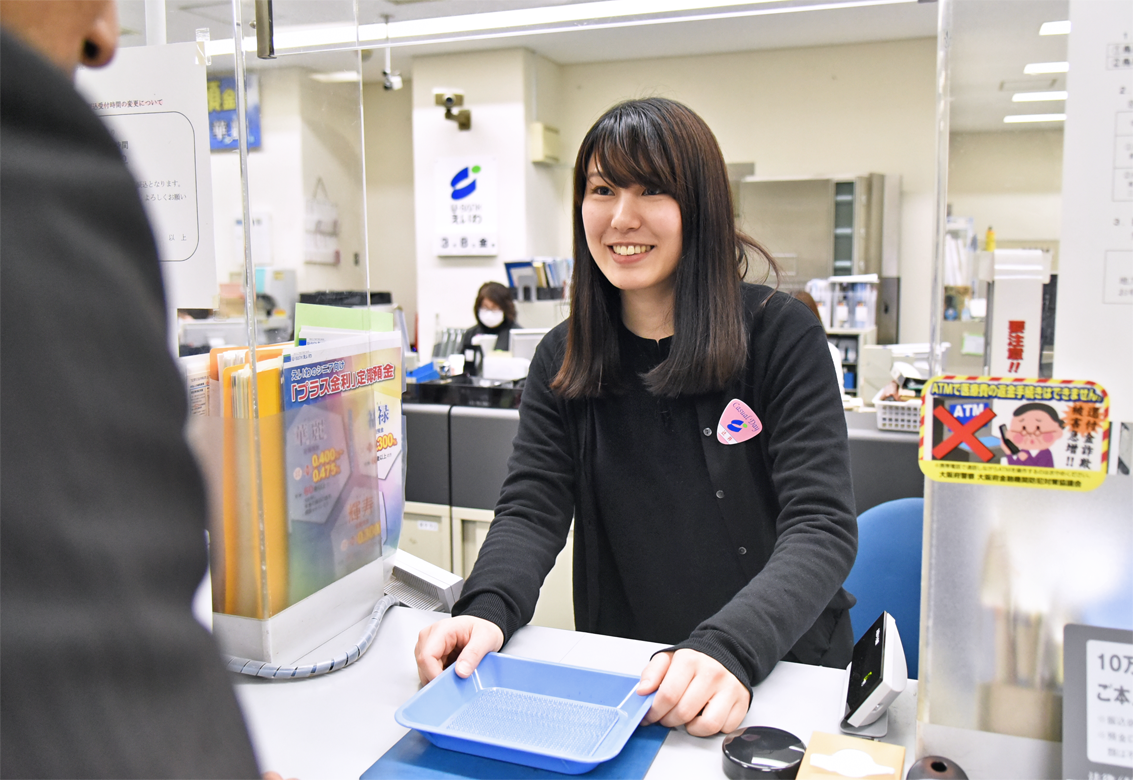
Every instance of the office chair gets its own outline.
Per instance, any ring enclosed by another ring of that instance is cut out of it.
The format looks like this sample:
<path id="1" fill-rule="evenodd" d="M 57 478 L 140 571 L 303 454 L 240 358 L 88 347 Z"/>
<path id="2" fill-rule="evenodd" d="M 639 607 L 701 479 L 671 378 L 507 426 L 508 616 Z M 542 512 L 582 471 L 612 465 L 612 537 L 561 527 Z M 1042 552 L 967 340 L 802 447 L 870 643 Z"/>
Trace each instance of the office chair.
<path id="1" fill-rule="evenodd" d="M 856 643 L 883 611 L 889 612 L 895 619 L 905 652 L 909 679 L 918 678 L 920 600 L 924 498 L 903 498 L 882 503 L 867 510 L 858 517 L 859 543 L 857 559 L 843 587 L 857 598 L 857 604 L 849 611 Z"/>

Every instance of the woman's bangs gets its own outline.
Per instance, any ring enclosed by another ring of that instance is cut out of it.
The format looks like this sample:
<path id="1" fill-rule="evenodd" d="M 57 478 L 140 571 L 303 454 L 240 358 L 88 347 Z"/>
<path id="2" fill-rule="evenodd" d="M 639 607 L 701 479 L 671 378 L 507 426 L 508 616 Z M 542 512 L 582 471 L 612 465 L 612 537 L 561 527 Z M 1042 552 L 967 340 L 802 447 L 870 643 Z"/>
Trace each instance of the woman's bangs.
<path id="1" fill-rule="evenodd" d="M 591 158 L 606 181 L 621 188 L 638 185 L 675 195 L 677 188 L 671 164 L 661 152 L 659 140 L 643 137 L 642 128 L 623 126 L 610 128 L 596 138 Z"/>

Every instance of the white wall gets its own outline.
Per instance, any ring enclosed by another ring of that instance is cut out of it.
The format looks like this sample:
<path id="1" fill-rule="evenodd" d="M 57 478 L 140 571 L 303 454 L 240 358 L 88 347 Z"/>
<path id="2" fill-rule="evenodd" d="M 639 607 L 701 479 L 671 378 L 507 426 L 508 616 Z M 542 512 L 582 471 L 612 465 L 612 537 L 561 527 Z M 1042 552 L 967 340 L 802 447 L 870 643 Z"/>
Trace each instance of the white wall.
<path id="1" fill-rule="evenodd" d="M 559 165 L 531 164 L 526 165 L 528 251 L 531 256 L 571 256 L 571 244 L 569 227 L 571 196 L 570 191 L 570 163 L 573 159 L 573 151 L 568 159 L 561 159 Z M 525 120 L 528 126 L 535 121 L 560 130 L 565 117 L 563 112 L 561 67 L 547 59 L 525 51 Z"/>
<path id="2" fill-rule="evenodd" d="M 935 38 L 903 41 L 563 66 L 561 76 L 564 154 L 572 162 L 583 134 L 606 108 L 623 99 L 650 96 L 670 97 L 685 103 L 698 112 L 715 132 L 727 162 L 755 162 L 757 176 L 795 178 L 876 172 L 902 176 L 902 210 L 900 252 L 901 298 L 900 338 L 904 341 L 928 341 L 928 304 L 931 279 L 935 142 Z"/>
<path id="3" fill-rule="evenodd" d="M 371 290 L 390 291 L 395 302 L 404 308 L 411 341 L 417 309 L 417 287 L 414 196 L 414 184 L 411 81 L 407 80 L 400 91 L 387 91 L 379 84 L 367 84 L 363 91 L 365 134 L 367 212 Z"/>
<path id="4" fill-rule="evenodd" d="M 532 62 L 530 53 L 519 49 L 417 58 L 413 66 L 413 157 L 414 161 L 418 332 L 420 353 L 430 355 L 437 323 L 442 327 L 469 327 L 475 322 L 472 311 L 476 289 L 487 280 L 508 283 L 503 261 L 529 257 L 527 216 L 528 196 L 527 120 L 525 72 Z M 438 194 L 433 192 L 434 164 L 439 157 L 477 156 L 494 158 L 498 171 L 498 256 L 465 258 L 439 257 L 434 254 Z M 472 128 L 468 131 L 459 131 L 455 122 L 444 119 L 444 109 L 434 104 L 433 89 L 455 90 L 464 93 L 464 107 L 472 111 Z"/>
<path id="5" fill-rule="evenodd" d="M 974 218 L 978 235 L 983 236 L 989 226 L 994 228 L 999 241 L 1057 241 L 1061 235 L 1063 130 L 1039 129 L 988 133 L 955 133 L 950 137 L 948 199 L 953 216 Z"/>

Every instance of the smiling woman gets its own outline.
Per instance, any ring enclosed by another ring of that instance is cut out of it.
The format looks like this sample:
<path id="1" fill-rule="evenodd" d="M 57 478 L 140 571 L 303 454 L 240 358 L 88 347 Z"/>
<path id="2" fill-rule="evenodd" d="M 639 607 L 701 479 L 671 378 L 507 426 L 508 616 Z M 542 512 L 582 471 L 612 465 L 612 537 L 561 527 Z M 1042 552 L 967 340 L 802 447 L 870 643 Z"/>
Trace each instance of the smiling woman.
<path id="1" fill-rule="evenodd" d="M 617 377 L 619 360 L 615 325 L 620 318 L 635 335 L 656 339 L 675 335 L 671 355 L 646 380 L 650 389 L 664 396 L 720 389 L 742 365 L 744 350 L 739 294 L 749 252 L 758 253 L 777 274 L 777 267 L 767 251 L 736 229 L 726 166 L 714 135 L 700 117 L 681 103 L 655 98 L 622 103 L 606 113 L 583 139 L 576 162 L 574 184 L 576 268 L 570 333 L 565 361 L 552 386 L 569 398 L 593 396 L 599 391 L 602 376 Z"/>
<path id="2" fill-rule="evenodd" d="M 534 355 L 522 398 L 518 431 L 492 524 L 452 615 L 422 632 L 416 649 L 419 674 L 427 682 L 452 660 L 462 678 L 531 618 L 542 585 L 574 523 L 574 624 L 584 631 L 672 644 L 645 667 L 636 693 L 656 695 L 645 719 L 703 736 L 736 729 L 750 704 L 750 691 L 780 659 L 844 668 L 849 662 L 853 639 L 847 610 L 854 599 L 840 587 L 854 559 L 856 540 L 845 419 L 822 325 L 804 306 L 780 291 L 741 282 L 748 255 L 767 253 L 736 229 L 726 168 L 714 135 L 698 115 L 675 101 L 653 98 L 622 103 L 607 111 L 582 141 L 575 169 L 574 270 L 570 319 L 546 335 Z"/>

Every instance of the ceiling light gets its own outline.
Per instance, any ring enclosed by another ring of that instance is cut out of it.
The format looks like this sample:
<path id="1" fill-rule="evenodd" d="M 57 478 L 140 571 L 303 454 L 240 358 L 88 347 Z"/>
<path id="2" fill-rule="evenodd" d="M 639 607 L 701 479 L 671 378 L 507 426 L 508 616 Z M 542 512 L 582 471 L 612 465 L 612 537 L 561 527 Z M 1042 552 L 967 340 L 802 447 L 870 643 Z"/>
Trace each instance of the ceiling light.
<path id="1" fill-rule="evenodd" d="M 1043 114 L 1021 115 L 1010 115 L 1004 117 L 1004 123 L 1022 123 L 1045 122 L 1056 122 L 1065 121 L 1066 117 L 1065 113 L 1059 114 Z"/>
<path id="2" fill-rule="evenodd" d="M 400 38 L 454 34 L 513 28 L 536 27 L 551 24 L 575 24 L 588 21 L 646 15 L 659 15 L 749 5 L 764 5 L 778 0 L 601 0 L 589 2 L 420 19 L 395 23 L 390 31 L 390 38 Z"/>
<path id="3" fill-rule="evenodd" d="M 800 12 L 913 3 L 919 0 L 826 0 L 808 4 L 782 5 L 783 0 L 599 0 L 561 5 L 359 25 L 339 24 L 275 28 L 274 43 L 277 52 L 326 48 L 343 49 L 390 41 L 394 46 L 445 41 L 449 42 L 542 33 L 600 29 L 706 19 L 718 19 Z M 234 53 L 232 39 L 210 41 L 208 53 L 214 56 Z M 255 36 L 244 39 L 244 51 L 256 51 Z"/>
<path id="4" fill-rule="evenodd" d="M 1069 62 L 1046 62 L 1044 63 L 1035 63 L 1027 64 L 1024 68 L 1024 73 L 1028 75 L 1055 73 L 1066 73 L 1069 69 Z"/>
<path id="5" fill-rule="evenodd" d="M 1040 28 L 1039 35 L 1043 36 L 1052 35 L 1065 35 L 1070 33 L 1071 27 L 1071 22 L 1067 20 L 1065 21 L 1056 21 L 1043 23 Z"/>
<path id="6" fill-rule="evenodd" d="M 1068 98 L 1068 91 L 1055 91 L 1037 92 L 1024 92 L 1012 94 L 1012 102 L 1035 102 L 1065 100 Z"/>
<path id="7" fill-rule="evenodd" d="M 316 81 L 324 83 L 358 83 L 361 79 L 360 75 L 357 71 L 345 70 L 344 71 L 315 73 L 310 74 L 310 78 Z"/>

